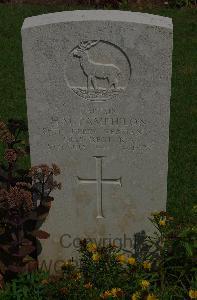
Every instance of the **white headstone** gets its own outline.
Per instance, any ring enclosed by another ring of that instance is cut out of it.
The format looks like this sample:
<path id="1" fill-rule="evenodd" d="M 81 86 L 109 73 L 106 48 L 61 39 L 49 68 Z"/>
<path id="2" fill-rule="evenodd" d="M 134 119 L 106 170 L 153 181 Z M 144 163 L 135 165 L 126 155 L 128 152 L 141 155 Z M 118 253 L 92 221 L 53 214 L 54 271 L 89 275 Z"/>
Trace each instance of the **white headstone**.
<path id="1" fill-rule="evenodd" d="M 172 37 L 172 19 L 154 15 L 117 11 L 97 11 L 83 11 L 63 12 L 32 17 L 25 20 L 22 29 L 23 47 L 27 101 L 28 122 L 32 165 L 56 163 L 61 169 L 61 174 L 58 179 L 62 184 L 62 190 L 54 194 L 56 199 L 43 228 L 52 234 L 50 238 L 42 243 L 43 251 L 40 257 L 41 264 L 45 260 L 52 270 L 57 268 L 58 261 L 77 255 L 77 238 L 91 238 L 101 242 L 111 241 L 122 242 L 123 248 L 130 248 L 129 238 L 144 229 L 147 234 L 153 230 L 148 218 L 153 210 L 165 210 L 167 194 L 168 151 L 171 81 Z"/>

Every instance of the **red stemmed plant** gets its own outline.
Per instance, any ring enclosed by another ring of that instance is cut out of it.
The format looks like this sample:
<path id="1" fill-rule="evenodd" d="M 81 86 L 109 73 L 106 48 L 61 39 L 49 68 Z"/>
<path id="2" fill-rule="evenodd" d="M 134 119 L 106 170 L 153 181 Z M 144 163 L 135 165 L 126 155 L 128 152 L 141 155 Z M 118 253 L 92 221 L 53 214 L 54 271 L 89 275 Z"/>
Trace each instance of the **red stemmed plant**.
<path id="1" fill-rule="evenodd" d="M 31 271 L 37 268 L 37 260 L 38 248 L 39 243 L 37 239 L 45 239 L 49 237 L 49 234 L 39 229 L 49 212 L 53 198 L 49 195 L 55 189 L 61 189 L 61 184 L 54 181 L 54 176 L 60 174 L 59 168 L 53 163 L 51 168 L 45 164 L 33 167 L 29 170 L 20 169 L 18 163 L 23 156 L 29 154 L 29 148 L 23 138 L 26 136 L 27 128 L 24 122 L 20 120 L 9 120 L 7 126 L 4 122 L 0 122 L 0 140 L 3 144 L 4 154 L 4 158 L 0 166 L 0 276 L 1 281 L 0 285 L 2 285 L 2 273 L 5 277 L 10 278 L 14 275 L 26 271 Z"/>

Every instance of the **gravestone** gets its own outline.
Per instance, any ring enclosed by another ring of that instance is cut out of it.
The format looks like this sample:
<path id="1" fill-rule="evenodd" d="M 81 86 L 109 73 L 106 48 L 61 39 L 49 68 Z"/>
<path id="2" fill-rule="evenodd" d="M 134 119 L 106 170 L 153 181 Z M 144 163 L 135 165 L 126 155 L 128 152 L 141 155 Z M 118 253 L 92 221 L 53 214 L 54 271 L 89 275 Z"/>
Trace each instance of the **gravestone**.
<path id="1" fill-rule="evenodd" d="M 171 19 L 154 15 L 117 11 L 101 11 L 83 11 L 63 12 L 32 17 L 25 20 L 22 29 L 23 48 L 31 160 L 32 165 L 56 163 L 61 169 L 61 174 L 58 179 L 62 184 L 62 190 L 54 193 L 55 201 L 43 228 L 52 234 L 49 239 L 42 242 L 43 250 L 39 258 L 41 265 L 45 264 L 49 268 L 54 271 L 63 259 L 77 256 L 79 238 L 96 239 L 98 243 L 113 242 L 129 250 L 133 246 L 131 240 L 135 234 L 144 230 L 147 235 L 154 230 L 148 219 L 152 211 L 165 210 L 167 194 L 168 151 L 171 82 L 172 28 Z"/>

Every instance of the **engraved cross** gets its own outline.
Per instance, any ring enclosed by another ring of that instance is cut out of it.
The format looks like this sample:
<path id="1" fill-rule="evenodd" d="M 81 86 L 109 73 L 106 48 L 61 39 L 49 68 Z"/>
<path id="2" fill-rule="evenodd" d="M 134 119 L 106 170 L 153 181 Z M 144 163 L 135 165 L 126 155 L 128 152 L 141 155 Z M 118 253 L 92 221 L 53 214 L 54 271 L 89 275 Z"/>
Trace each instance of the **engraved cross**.
<path id="1" fill-rule="evenodd" d="M 94 156 L 96 160 L 96 179 L 82 179 L 84 178 L 77 177 L 80 184 L 97 184 L 97 211 L 98 213 L 97 218 L 104 218 L 102 206 L 102 185 L 105 184 L 113 184 L 122 186 L 121 179 L 121 177 L 117 179 L 104 179 L 102 176 L 102 158 L 105 156 Z"/>

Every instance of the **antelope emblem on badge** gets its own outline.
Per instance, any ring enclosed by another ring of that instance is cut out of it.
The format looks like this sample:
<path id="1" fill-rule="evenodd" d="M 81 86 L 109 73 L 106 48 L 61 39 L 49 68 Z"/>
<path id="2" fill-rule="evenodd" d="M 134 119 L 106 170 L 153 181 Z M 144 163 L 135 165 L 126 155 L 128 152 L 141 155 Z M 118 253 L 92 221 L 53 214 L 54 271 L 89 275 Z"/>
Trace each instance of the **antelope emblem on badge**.
<path id="1" fill-rule="evenodd" d="M 85 42 L 81 42 L 77 48 L 73 51 L 73 56 L 78 57 L 80 61 L 80 65 L 84 73 L 87 77 L 87 90 L 89 91 L 91 87 L 91 83 L 95 91 L 97 88 L 96 83 L 96 79 L 107 79 L 108 83 L 108 91 L 111 87 L 116 89 L 118 84 L 118 77 L 120 76 L 121 72 L 119 68 L 112 64 L 103 64 L 92 61 L 89 57 L 88 50 L 99 43 L 99 41 L 89 41 Z"/>
<path id="2" fill-rule="evenodd" d="M 77 59 L 79 63 L 79 67 L 82 72 L 81 72 L 86 78 L 86 87 L 76 86 L 70 86 L 75 93 L 83 98 L 88 99 L 92 101 L 103 101 L 115 96 L 126 88 L 121 85 L 125 84 L 124 77 L 122 73 L 121 68 L 115 63 L 106 63 L 106 60 L 111 59 L 110 53 L 106 53 L 105 47 L 114 47 L 114 45 L 103 41 L 97 40 L 92 40 L 88 41 L 82 41 L 71 51 L 70 56 L 71 59 Z M 92 57 L 90 53 L 90 49 L 95 48 L 96 58 Z M 105 63 L 98 62 L 98 57 L 100 55 L 99 60 L 102 61 L 102 55 L 105 59 Z M 96 47 L 100 42 L 100 47 L 103 47 L 103 51 Z M 118 51 L 116 48 L 116 52 Z"/>

